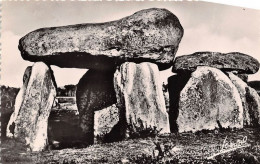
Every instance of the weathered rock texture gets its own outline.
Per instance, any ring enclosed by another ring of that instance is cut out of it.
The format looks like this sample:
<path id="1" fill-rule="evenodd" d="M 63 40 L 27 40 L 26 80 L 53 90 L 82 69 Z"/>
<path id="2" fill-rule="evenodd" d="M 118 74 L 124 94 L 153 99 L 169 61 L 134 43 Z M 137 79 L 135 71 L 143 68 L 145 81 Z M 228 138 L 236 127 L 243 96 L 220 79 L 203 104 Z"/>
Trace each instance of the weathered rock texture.
<path id="1" fill-rule="evenodd" d="M 41 62 L 37 62 L 32 66 L 31 75 L 29 80 L 21 103 L 19 112 L 18 113 L 16 121 L 15 119 L 14 137 L 25 143 L 30 147 L 32 151 L 39 151 L 44 149 L 47 144 L 47 133 L 48 119 L 50 112 L 56 93 L 55 83 L 52 74 L 52 72 L 48 66 Z"/>
<path id="2" fill-rule="evenodd" d="M 178 115 L 179 109 L 179 105 L 180 93 L 181 91 L 187 83 L 191 76 L 189 73 L 184 73 L 182 74 L 174 75 L 168 78 L 168 82 L 169 98 L 169 116 L 170 128 L 171 132 L 177 132 L 178 130 L 178 128 L 176 122 Z"/>
<path id="3" fill-rule="evenodd" d="M 83 133 L 85 133 L 86 143 L 89 144 L 93 144 L 94 140 L 94 111 L 102 110 L 102 109 L 111 107 L 112 105 L 116 103 L 116 97 L 113 83 L 113 79 L 114 71 L 108 72 L 99 71 L 93 70 L 89 70 L 80 80 L 77 86 L 76 96 L 76 100 L 79 113 L 80 117 L 80 126 L 82 129 Z"/>
<path id="4" fill-rule="evenodd" d="M 250 87 L 243 81 L 238 77 L 232 73 L 228 73 L 228 75 L 232 82 L 237 88 L 239 92 L 242 102 L 244 110 L 243 116 L 244 118 L 244 126 L 256 126 L 260 125 L 259 119 L 260 109 L 260 98 L 256 91 L 252 88 Z"/>
<path id="5" fill-rule="evenodd" d="M 164 9 L 151 8 L 153 9 L 142 10 L 132 15 L 116 21 L 94 24 L 83 24 L 58 27 L 45 28 L 39 29 L 28 34 L 22 38 L 19 43 L 19 48 L 24 59 L 31 61 L 43 61 L 49 64 L 64 67 L 86 68 L 93 69 L 107 69 L 120 64 L 126 61 L 143 62 L 153 62 L 158 64 L 162 70 L 169 68 L 177 50 L 183 34 L 183 29 L 177 17 L 169 11 Z"/>
<path id="6" fill-rule="evenodd" d="M 238 91 L 242 102 L 243 108 L 244 109 L 243 112 L 243 117 L 244 121 L 243 119 L 244 126 L 246 126 L 250 125 L 250 119 L 248 105 L 246 99 L 246 88 L 248 87 L 246 83 L 241 79 L 232 73 L 230 72 L 229 71 L 228 75 L 233 84 L 235 85 Z"/>
<path id="7" fill-rule="evenodd" d="M 113 105 L 98 111 L 95 111 L 94 120 L 94 135 L 96 136 L 100 136 L 100 137 L 105 135 L 109 133 L 112 129 L 119 121 L 119 112 L 117 106 L 116 108 L 116 104 L 113 104 Z"/>
<path id="8" fill-rule="evenodd" d="M 26 91 L 26 90 L 30 76 L 31 76 L 32 67 L 30 66 L 26 68 L 23 78 L 23 85 L 20 89 L 15 99 L 14 111 L 11 116 L 7 126 L 6 132 L 6 136 L 12 138 L 14 134 L 14 132 L 15 122 L 19 113 L 22 103 L 23 102 Z"/>
<path id="9" fill-rule="evenodd" d="M 246 90 L 246 99 L 248 106 L 250 118 L 251 123 L 250 121 L 250 124 L 253 126 L 260 127 L 260 98 L 255 89 L 251 88 L 252 87 L 247 87 Z"/>
<path id="10" fill-rule="evenodd" d="M 145 63 L 137 64 L 128 62 L 123 64 L 122 64 L 119 70 L 117 70 L 114 76 L 114 83 L 117 95 L 117 104 L 120 110 L 120 121 L 125 121 L 127 125 L 125 131 L 127 138 L 127 133 L 131 134 L 152 128 L 156 128 L 157 130 L 161 130 L 160 133 L 166 133 L 170 132 L 169 125 L 168 115 L 166 111 L 165 102 L 163 95 L 162 89 L 162 85 L 160 84 L 159 73 L 158 67 L 154 64 L 150 63 Z"/>
<path id="11" fill-rule="evenodd" d="M 248 75 L 246 74 L 234 74 L 237 76 L 245 82 L 247 83 L 248 81 Z"/>
<path id="12" fill-rule="evenodd" d="M 214 52 L 197 52 L 190 55 L 187 55 L 176 57 L 175 62 L 174 60 L 172 71 L 175 72 L 191 71 L 191 72 L 195 71 L 198 66 L 208 66 L 220 69 L 223 71 L 236 71 L 240 74 L 246 73 L 247 74 L 252 74 L 257 72 L 259 68 L 259 63 L 257 60 L 250 56 L 237 52 L 233 52 L 225 54 L 224 53 Z"/>
<path id="13" fill-rule="evenodd" d="M 191 74 L 191 77 L 183 89 L 180 94 L 179 107 L 179 114 L 177 120 L 178 127 L 180 132 L 189 131 L 193 131 L 193 132 L 205 129 L 210 130 L 217 128 L 243 128 L 243 109 L 241 100 L 237 89 L 228 77 L 222 72 L 218 69 L 204 66 L 205 67 L 198 67 L 196 71 Z"/>
<path id="14" fill-rule="evenodd" d="M 242 101 L 243 109 L 243 122 L 244 126 L 246 126 L 250 125 L 250 119 L 248 105 L 246 99 L 246 88 L 248 87 L 246 83 L 241 79 L 232 73 L 228 73 L 228 75 L 232 82 L 236 87 L 237 88 L 240 95 L 241 101 Z"/>

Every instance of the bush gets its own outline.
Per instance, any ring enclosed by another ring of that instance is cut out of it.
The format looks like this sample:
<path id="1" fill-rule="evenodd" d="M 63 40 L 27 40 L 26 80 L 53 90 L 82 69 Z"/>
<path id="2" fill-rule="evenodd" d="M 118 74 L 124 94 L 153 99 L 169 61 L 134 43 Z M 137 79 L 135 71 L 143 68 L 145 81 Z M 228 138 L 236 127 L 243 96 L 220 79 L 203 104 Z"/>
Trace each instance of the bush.
<path id="1" fill-rule="evenodd" d="M 161 130 L 156 130 L 158 129 L 154 126 L 155 127 L 145 127 L 147 128 L 140 127 L 136 127 L 135 130 L 130 130 L 129 134 L 129 138 L 133 139 L 137 138 L 141 138 L 154 137 L 158 136 L 158 135 Z"/>
<path id="2" fill-rule="evenodd" d="M 172 141 L 166 140 L 162 142 L 157 141 L 153 141 L 153 142 L 155 146 L 152 155 L 146 154 L 144 154 L 138 155 L 131 159 L 131 163 L 145 164 L 148 163 L 155 164 L 159 163 L 168 164 L 174 164 L 179 162 L 180 161 L 176 158 L 174 158 L 172 153 L 171 152 L 171 151 L 175 146 Z"/>
<path id="3" fill-rule="evenodd" d="M 141 138 L 154 137 L 158 136 L 158 135 L 162 129 L 157 129 L 157 127 L 153 126 L 155 127 L 144 127 L 144 125 L 141 119 L 139 118 L 137 122 L 138 122 L 140 126 L 138 126 L 134 124 L 131 121 L 130 123 L 127 128 L 128 128 L 129 132 L 129 137 L 130 139 Z"/>

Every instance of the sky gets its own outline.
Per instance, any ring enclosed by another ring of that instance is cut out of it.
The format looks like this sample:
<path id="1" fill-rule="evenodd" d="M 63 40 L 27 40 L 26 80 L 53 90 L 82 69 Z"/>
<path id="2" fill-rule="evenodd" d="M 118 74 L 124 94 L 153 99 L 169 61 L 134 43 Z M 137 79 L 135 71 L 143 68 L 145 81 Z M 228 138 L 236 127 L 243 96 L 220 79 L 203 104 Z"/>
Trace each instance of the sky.
<path id="1" fill-rule="evenodd" d="M 18 49 L 18 43 L 19 39 L 28 33 L 39 28 L 69 25 L 83 23 L 94 23 L 105 22 L 119 19 L 132 14 L 140 10 L 154 7 L 159 8 L 166 8 L 177 16 L 184 29 L 184 35 L 180 43 L 176 56 L 187 55 L 199 51 L 214 51 L 226 53 L 229 52 L 239 52 L 247 54 L 255 58 L 260 62 L 260 10 L 232 6 L 205 2 L 112 2 L 84 2 L 76 1 L 72 2 L 68 1 L 63 2 L 59 1 L 29 1 L 31 2 L 4 1 L 2 4 L 1 44 L 2 51 L 1 56 L 1 84 L 16 87 L 22 86 L 22 77 L 26 67 L 34 63 L 23 60 Z M 63 86 L 69 84 L 77 84 L 79 80 L 88 69 L 61 68 L 52 66 L 58 86 Z M 166 82 L 168 77 L 173 74 L 170 69 L 160 72 L 161 80 Z M 256 80 L 260 80 L 260 70 L 255 74 L 249 76 L 249 81 Z"/>

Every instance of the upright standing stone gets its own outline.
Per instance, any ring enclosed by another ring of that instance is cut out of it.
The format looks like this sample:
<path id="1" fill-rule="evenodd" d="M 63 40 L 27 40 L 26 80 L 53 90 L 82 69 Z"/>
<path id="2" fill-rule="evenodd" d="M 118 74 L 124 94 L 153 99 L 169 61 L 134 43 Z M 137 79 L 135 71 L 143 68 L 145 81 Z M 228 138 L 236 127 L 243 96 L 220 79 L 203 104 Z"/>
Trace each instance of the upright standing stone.
<path id="1" fill-rule="evenodd" d="M 160 79 L 158 67 L 154 64 L 150 63 L 145 63 L 137 64 L 128 62 L 121 65 L 119 70 L 117 70 L 114 76 L 114 81 L 117 97 L 117 104 L 120 110 L 120 119 L 125 121 L 127 130 L 131 132 L 136 132 L 140 130 L 144 130 L 147 128 L 156 128 L 157 130 L 161 130 L 160 133 L 170 133 L 168 115 L 166 111 L 165 102 L 163 95 L 162 89 L 162 85 L 160 83 Z"/>
<path id="2" fill-rule="evenodd" d="M 244 81 L 232 73 L 230 72 L 229 71 L 228 75 L 233 84 L 235 85 L 238 90 L 238 92 L 239 92 L 243 107 L 243 122 L 244 126 L 246 126 L 250 125 L 251 120 L 250 119 L 249 113 L 248 104 L 246 100 L 246 89 L 248 86 Z"/>
<path id="3" fill-rule="evenodd" d="M 77 86 L 76 97 L 77 106 L 79 111 L 80 121 L 80 126 L 84 134 L 85 134 L 86 144 L 93 144 L 94 142 L 94 112 L 102 109 L 111 107 L 112 105 L 116 103 L 116 97 L 114 89 L 113 80 L 114 71 L 105 71 L 89 70 L 80 80 Z"/>
<path id="4" fill-rule="evenodd" d="M 14 111 L 11 116 L 7 126 L 6 136 L 12 138 L 14 136 L 14 132 L 15 122 L 19 113 L 22 103 L 23 102 L 26 91 L 27 86 L 29 81 L 29 79 L 31 75 L 32 67 L 30 66 L 28 66 L 25 71 L 23 78 L 23 85 L 20 89 L 17 95 L 15 100 Z"/>
<path id="5" fill-rule="evenodd" d="M 248 105 L 250 120 L 252 121 L 250 122 L 252 126 L 259 127 L 260 127 L 260 97 L 255 89 L 251 88 L 252 87 L 247 87 L 246 90 L 246 100 Z"/>
<path id="6" fill-rule="evenodd" d="M 243 109 L 241 100 L 237 89 L 228 77 L 221 71 L 215 68 L 207 67 L 208 66 L 197 67 L 196 71 L 191 74 L 191 77 L 183 89 L 180 94 L 179 107 L 179 115 L 177 121 L 179 132 L 192 131 L 193 132 L 205 129 L 208 130 L 212 130 L 216 128 L 243 128 Z"/>
<path id="7" fill-rule="evenodd" d="M 243 81 L 238 77 L 232 73 L 228 73 L 229 77 L 233 83 L 237 88 L 239 92 L 243 105 L 244 111 L 243 115 L 244 119 L 244 125 L 247 126 L 259 126 L 260 124 L 260 98 L 256 91 L 252 88 L 250 87 Z"/>
<path id="8" fill-rule="evenodd" d="M 30 78 L 27 85 L 20 109 L 18 113 L 17 118 L 15 121 L 14 137 L 25 143 L 30 147 L 32 151 L 40 151 L 44 149 L 47 144 L 47 133 L 48 119 L 53 102 L 56 95 L 56 88 L 55 90 L 56 85 L 53 78 L 52 72 L 48 66 L 41 62 L 33 64 Z"/>

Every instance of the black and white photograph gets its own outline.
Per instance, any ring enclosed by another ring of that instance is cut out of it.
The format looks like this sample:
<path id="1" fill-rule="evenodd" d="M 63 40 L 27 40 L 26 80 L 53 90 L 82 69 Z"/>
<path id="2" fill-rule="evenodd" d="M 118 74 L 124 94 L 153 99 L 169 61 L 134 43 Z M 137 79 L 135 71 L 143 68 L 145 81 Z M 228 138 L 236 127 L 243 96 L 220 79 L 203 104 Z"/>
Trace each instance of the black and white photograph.
<path id="1" fill-rule="evenodd" d="M 18 1 L 7 0 L 1 2 L 0 70 L 1 120 L 1 154 L 0 163 L 7 164 L 84 164 L 88 163 L 153 164 L 205 163 L 210 164 L 260 164 L 260 4 L 233 4 L 199 1 L 130 1 L 126 0 L 104 1 L 82 1 L 24 0 Z"/>

